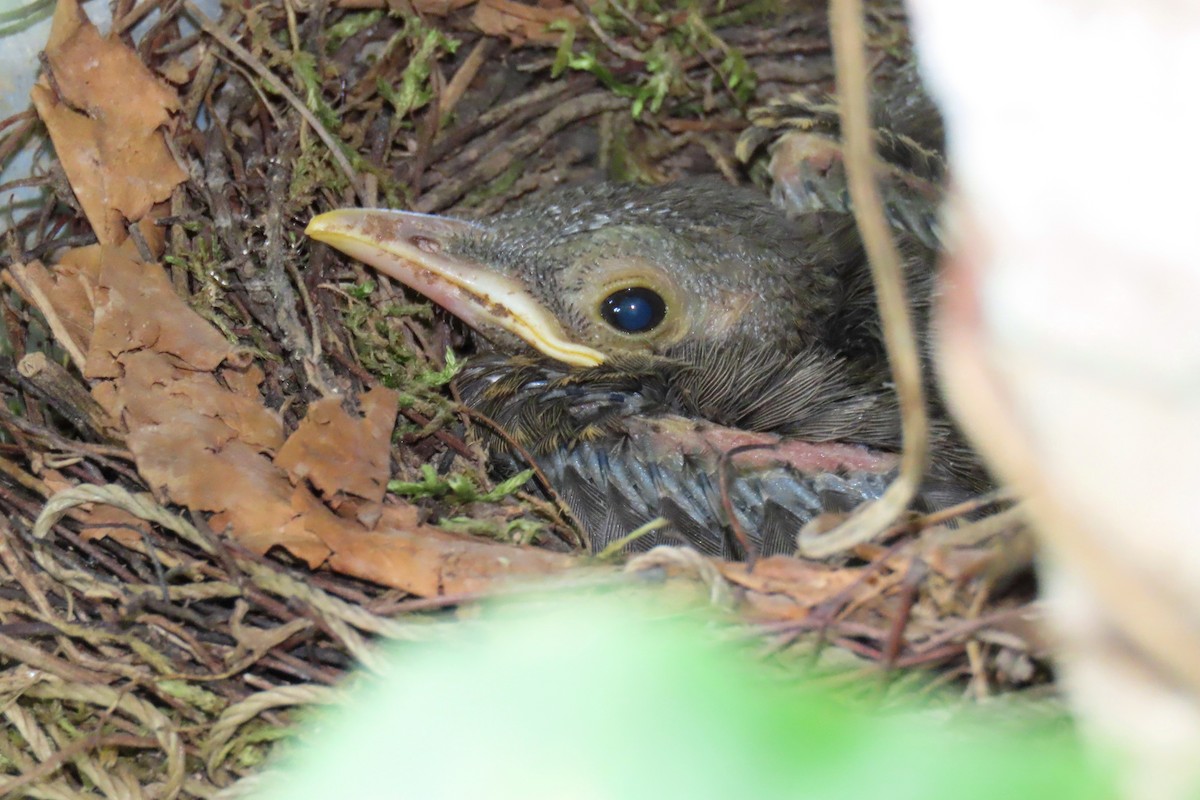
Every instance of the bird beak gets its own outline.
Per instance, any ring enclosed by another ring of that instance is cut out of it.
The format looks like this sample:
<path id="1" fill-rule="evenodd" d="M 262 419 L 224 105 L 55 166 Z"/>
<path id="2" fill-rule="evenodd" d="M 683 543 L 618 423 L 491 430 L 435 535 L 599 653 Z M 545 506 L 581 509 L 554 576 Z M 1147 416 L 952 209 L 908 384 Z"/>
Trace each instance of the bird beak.
<path id="1" fill-rule="evenodd" d="M 483 227 L 467 222 L 429 215 L 385 209 L 340 209 L 313 217 L 304 232 L 311 238 L 325 243 L 373 267 L 421 293 L 485 335 L 488 328 L 498 328 L 516 336 L 545 355 L 573 366 L 596 366 L 604 361 L 604 354 L 569 339 L 556 319 L 517 281 L 477 263 L 446 254 L 447 244 L 454 238 L 481 235 Z"/>

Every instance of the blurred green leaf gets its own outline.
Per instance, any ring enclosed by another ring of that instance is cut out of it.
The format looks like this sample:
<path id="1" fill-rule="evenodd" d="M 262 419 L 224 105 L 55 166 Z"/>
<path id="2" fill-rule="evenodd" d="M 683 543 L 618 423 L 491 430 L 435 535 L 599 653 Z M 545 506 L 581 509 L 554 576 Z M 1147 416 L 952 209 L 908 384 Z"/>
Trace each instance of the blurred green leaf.
<path id="1" fill-rule="evenodd" d="M 349 706 L 330 713 L 278 767 L 256 799 L 311 800 L 334 798 L 723 798 L 917 799 L 924 800 L 1098 799 L 1116 796 L 1110 782 L 1082 756 L 1076 742 L 1061 732 L 980 718 L 968 724 L 945 725 L 926 712 L 869 714 L 781 680 L 779 674 L 714 645 L 701 626 L 670 620 L 648 621 L 646 612 L 611 600 L 558 600 L 535 616 L 475 624 L 455 640 L 432 646 L 397 645 L 384 674 L 363 680 Z"/>

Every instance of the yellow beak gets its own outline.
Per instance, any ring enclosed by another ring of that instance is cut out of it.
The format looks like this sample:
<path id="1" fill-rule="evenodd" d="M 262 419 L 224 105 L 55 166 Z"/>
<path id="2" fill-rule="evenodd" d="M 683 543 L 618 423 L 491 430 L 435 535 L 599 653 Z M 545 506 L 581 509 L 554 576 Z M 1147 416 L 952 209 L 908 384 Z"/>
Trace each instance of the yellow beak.
<path id="1" fill-rule="evenodd" d="M 573 366 L 597 366 L 606 358 L 601 352 L 570 340 L 555 317 L 518 281 L 472 262 L 444 254 L 445 244 L 453 237 L 481 233 L 481 229 L 471 223 L 428 215 L 384 209 L 340 209 L 313 217 L 305 231 L 309 237 L 325 243 L 383 272 L 426 296 L 486 335 L 487 327 L 498 328 L 516 336 L 545 355 Z"/>

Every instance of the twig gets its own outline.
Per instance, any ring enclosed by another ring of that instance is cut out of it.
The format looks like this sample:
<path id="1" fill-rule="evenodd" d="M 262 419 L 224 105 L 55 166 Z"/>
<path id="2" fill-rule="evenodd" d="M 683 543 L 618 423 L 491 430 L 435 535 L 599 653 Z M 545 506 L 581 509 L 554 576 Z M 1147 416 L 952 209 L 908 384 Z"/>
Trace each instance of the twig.
<path id="1" fill-rule="evenodd" d="M 451 153 L 459 154 L 469 142 L 502 125 L 506 125 L 510 132 L 532 117 L 543 113 L 571 96 L 577 95 L 594 83 L 589 76 L 578 76 L 567 81 L 549 82 L 486 111 L 475 118 L 465 120 L 458 126 L 444 133 L 434 145 L 430 157 L 432 161 L 442 161 Z M 480 153 L 489 152 L 493 147 L 480 147 Z M 454 165 L 462 163 L 456 154 Z"/>
<path id="2" fill-rule="evenodd" d="M 912 615 L 913 608 L 918 598 L 919 590 L 929 571 L 927 566 L 919 559 L 913 559 L 910 563 L 907 571 L 900 584 L 901 590 L 898 604 L 882 650 L 883 657 L 882 662 L 886 668 L 892 669 L 904 644 L 904 634 Z"/>
<path id="3" fill-rule="evenodd" d="M 602 562 L 619 556 L 627 546 L 644 537 L 663 528 L 668 527 L 670 523 L 664 517 L 657 517 L 638 527 L 629 533 L 610 542 L 597 556 L 597 560 Z"/>
<path id="4" fill-rule="evenodd" d="M 602 44 L 615 54 L 635 63 L 644 63 L 646 59 L 644 54 L 635 48 L 617 41 L 605 31 L 592 11 L 589 3 L 585 0 L 573 0 L 574 5 L 584 18 L 592 32 Z"/>
<path id="5" fill-rule="evenodd" d="M 616 11 L 622 18 L 639 32 L 639 34 L 645 35 L 648 29 L 646 25 L 636 18 L 637 17 L 616 0 L 611 0 L 609 4 L 609 8 Z"/>
<path id="6" fill-rule="evenodd" d="M 831 0 L 830 20 L 840 97 L 839 107 L 844 137 L 845 169 L 855 218 L 868 256 L 876 288 L 885 344 L 900 405 L 903 448 L 897 477 L 878 500 L 860 506 L 832 532 L 822 535 L 806 529 L 799 537 L 799 550 L 807 557 L 825 557 L 875 539 L 910 505 L 921 483 L 927 463 L 929 427 L 924 394 L 922 372 L 901 269 L 901 259 L 893 239 L 873 172 L 874 162 L 862 18 L 863 0 Z"/>
<path id="7" fill-rule="evenodd" d="M 605 90 L 590 93 L 559 104 L 531 125 L 529 130 L 503 149 L 494 151 L 463 173 L 454 175 L 423 196 L 415 210 L 427 213 L 441 210 L 475 187 L 492 180 L 506 171 L 514 162 L 532 155 L 554 134 L 571 123 L 607 111 L 622 109 L 629 105 L 629 100 L 615 95 Z"/>
<path id="8" fill-rule="evenodd" d="M 734 511 L 732 500 L 729 490 L 729 470 L 735 457 L 743 453 L 776 447 L 773 443 L 742 445 L 723 452 L 718 460 L 719 494 L 722 508 L 728 520 L 730 531 L 742 550 L 748 571 L 753 571 L 759 555 L 758 549 L 750 539 L 738 520 Z"/>
<path id="9" fill-rule="evenodd" d="M 50 359 L 42 352 L 32 352 L 21 359 L 17 366 L 17 372 L 41 399 L 65 417 L 77 430 L 97 436 L 111 443 L 119 442 L 121 434 L 118 424 L 90 393 L 85 385 L 60 364 Z"/>
<path id="10" fill-rule="evenodd" d="M 917 530 L 922 530 L 943 523 L 961 516 L 965 516 L 988 506 L 1016 500 L 1015 496 L 1008 488 L 999 488 L 978 496 L 939 510 L 922 515 L 912 522 L 912 527 Z"/>
<path id="11" fill-rule="evenodd" d="M 21 293 L 35 305 L 42 314 L 57 341 L 70 356 L 77 369 L 82 373 L 86 364 L 86 357 L 82 347 L 71 335 L 62 319 L 60 318 L 51 302 L 36 284 L 26 276 L 25 265 L 13 264 L 4 274 L 3 280 Z"/>
<path id="12" fill-rule="evenodd" d="M 474 79 L 485 62 L 491 50 L 493 39 L 483 38 L 476 44 L 462 64 L 453 76 L 440 96 L 437 108 L 438 116 L 442 118 L 451 113 Z"/>

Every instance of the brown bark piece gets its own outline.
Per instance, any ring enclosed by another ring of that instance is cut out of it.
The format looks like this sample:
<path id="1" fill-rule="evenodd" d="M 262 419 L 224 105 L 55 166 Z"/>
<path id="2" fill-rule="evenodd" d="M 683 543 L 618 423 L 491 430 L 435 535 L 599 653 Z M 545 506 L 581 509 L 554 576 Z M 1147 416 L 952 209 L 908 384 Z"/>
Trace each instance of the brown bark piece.
<path id="1" fill-rule="evenodd" d="M 322 537 L 334 550 L 328 562 L 337 571 L 400 588 L 420 596 L 482 592 L 504 580 L 529 578 L 558 573 L 580 563 L 573 557 L 534 548 L 506 545 L 444 531 L 425 525 L 413 525 L 407 506 L 387 506 L 375 530 L 347 536 L 347 525 L 323 530 Z M 404 578 L 404 586 L 397 583 L 397 578 Z"/>
<path id="2" fill-rule="evenodd" d="M 96 540 L 104 538 L 111 538 L 126 547 L 141 552 L 144 548 L 144 538 L 150 535 L 151 524 L 122 509 L 107 505 L 96 504 L 87 513 L 85 527 L 80 536 L 85 540 Z"/>
<path id="3" fill-rule="evenodd" d="M 264 406 L 258 389 L 264 377 L 258 365 L 237 363 L 239 353 L 174 294 L 160 265 L 140 262 L 127 245 L 93 247 L 71 252 L 60 267 L 50 270 L 33 263 L 15 271 L 35 290 L 33 301 L 78 343 L 88 344 L 83 359 L 91 376 L 106 378 L 93 383 L 93 396 L 128 432 L 126 442 L 142 475 L 155 490 L 193 510 L 213 513 L 209 524 L 259 554 L 280 546 L 313 568 L 327 564 L 335 570 L 423 596 L 482 591 L 498 580 L 562 571 L 575 563 L 570 557 L 451 534 L 421 523 L 410 506 L 380 506 L 387 480 L 391 430 L 397 411 L 396 393 L 376 388 L 361 398 L 362 417 L 354 418 L 334 400 L 315 403 L 283 462 L 326 492 L 364 497 L 365 503 L 344 503 L 353 516 L 338 516 L 305 485 L 296 486 L 272 456 L 285 445 L 280 415 Z"/>
<path id="4" fill-rule="evenodd" d="M 86 378 L 115 377 L 120 373 L 116 360 L 123 353 L 149 348 L 170 356 L 182 366 L 190 369 L 211 371 L 232 354 L 232 347 L 216 329 L 191 310 L 175 292 L 162 267 L 157 264 L 146 264 L 132 257 L 125 248 L 102 247 L 95 303 L 94 331 L 85 371 Z"/>
<path id="5" fill-rule="evenodd" d="M 160 130 L 180 106 L 176 92 L 153 75 L 134 51 L 118 39 L 102 37 L 74 0 L 60 0 L 56 8 L 51 35 L 45 53 L 53 79 L 43 76 L 32 90 L 32 99 L 51 136 L 57 155 L 101 244 L 118 244 L 126 239 L 125 221 L 142 220 L 187 177 L 169 151 Z"/>
<path id="6" fill-rule="evenodd" d="M 276 465 L 286 470 L 294 482 L 309 481 L 327 500 L 342 492 L 378 502 L 383 500 L 390 471 L 390 437 L 398 411 L 398 392 L 378 386 L 359 398 L 362 415 L 352 415 L 346 411 L 341 400 L 335 397 L 324 398 L 311 404 L 303 421 L 282 447 L 275 459 Z"/>
<path id="7" fill-rule="evenodd" d="M 821 603 L 844 589 L 860 578 L 860 571 L 856 569 L 834 569 L 820 563 L 784 556 L 772 556 L 758 560 L 751 570 L 747 564 L 738 562 L 715 562 L 725 578 L 731 582 L 753 592 L 769 596 L 785 597 L 804 611 Z"/>
<path id="8" fill-rule="evenodd" d="M 100 265 L 100 245 L 71 249 L 52 270 L 36 261 L 25 264 L 15 264 L 10 269 L 23 295 L 43 313 L 51 327 L 55 337 L 82 367 L 83 357 L 90 347 L 94 315 L 94 292 Z"/>
<path id="9" fill-rule="evenodd" d="M 543 44 L 555 44 L 562 37 L 562 32 L 549 30 L 549 24 L 558 21 L 565 21 L 573 25 L 581 22 L 581 15 L 573 5 L 556 2 L 543 2 L 535 5 L 506 0 L 483 0 L 476 5 L 471 22 L 486 35 L 508 38 L 516 47 L 531 41 Z"/>

